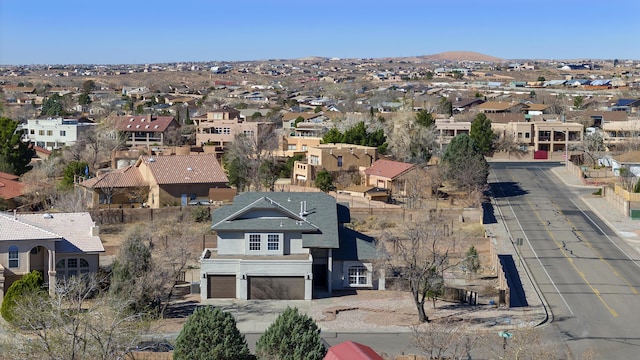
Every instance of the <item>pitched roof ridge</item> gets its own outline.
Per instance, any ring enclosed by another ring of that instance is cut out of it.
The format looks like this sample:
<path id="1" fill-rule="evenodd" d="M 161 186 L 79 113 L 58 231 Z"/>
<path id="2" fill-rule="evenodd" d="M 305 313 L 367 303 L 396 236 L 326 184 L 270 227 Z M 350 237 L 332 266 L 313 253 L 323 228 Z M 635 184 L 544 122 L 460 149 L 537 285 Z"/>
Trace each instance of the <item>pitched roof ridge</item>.
<path id="1" fill-rule="evenodd" d="M 64 237 L 60 235 L 49 230 L 30 224 L 26 222 L 22 221 L 16 217 L 13 216 L 5 213 L 0 213 L 0 216 L 2 216 L 6 218 L 6 220 L 13 221 L 19 223 L 23 225 L 52 235 L 57 238 L 62 238 Z"/>
<path id="2" fill-rule="evenodd" d="M 240 209 L 212 225 L 212 228 L 217 226 L 222 223 L 230 220 L 236 218 L 242 214 L 245 213 L 259 203 L 263 201 L 269 201 L 271 205 L 274 205 L 279 208 L 283 210 L 294 217 L 298 221 L 303 221 L 307 223 L 317 229 L 319 228 L 304 217 L 297 214 L 267 196 L 261 196 L 252 202 L 246 205 Z"/>

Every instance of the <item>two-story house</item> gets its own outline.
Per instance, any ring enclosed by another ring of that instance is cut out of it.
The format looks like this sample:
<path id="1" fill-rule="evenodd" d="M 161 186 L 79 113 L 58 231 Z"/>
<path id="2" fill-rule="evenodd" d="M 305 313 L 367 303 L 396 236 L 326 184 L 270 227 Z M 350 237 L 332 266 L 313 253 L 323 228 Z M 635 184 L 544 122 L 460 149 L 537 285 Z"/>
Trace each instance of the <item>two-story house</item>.
<path id="1" fill-rule="evenodd" d="M 92 129 L 96 124 L 90 120 L 84 118 L 76 119 L 67 119 L 61 118 L 33 119 L 27 120 L 27 125 L 22 127 L 23 135 L 23 139 L 27 139 L 30 143 L 48 150 L 53 150 L 73 145 L 84 137 L 86 133 Z"/>
<path id="2" fill-rule="evenodd" d="M 178 129 L 180 126 L 173 116 L 154 116 L 150 115 L 142 116 L 135 116 L 127 115 L 125 116 L 118 116 L 113 120 L 116 130 L 125 134 L 126 144 L 130 146 L 145 146 L 145 147 L 166 145 L 166 139 L 171 131 Z"/>
<path id="3" fill-rule="evenodd" d="M 349 144 L 338 143 L 338 144 L 331 143 L 329 144 L 321 144 L 307 148 L 307 159 L 304 161 L 295 161 L 292 171 L 292 184 L 308 186 L 313 184 L 317 173 L 323 169 L 332 172 L 354 172 L 359 171 L 360 167 L 369 167 L 378 157 L 377 148 L 373 147 Z"/>
<path id="4" fill-rule="evenodd" d="M 234 141 L 236 135 L 244 135 L 250 137 L 257 143 L 260 139 L 270 135 L 275 130 L 275 124 L 271 122 L 253 122 L 245 121 L 241 116 L 240 111 L 232 108 L 225 107 L 208 112 L 204 117 L 194 117 L 193 120 L 196 125 L 196 144 L 201 145 L 213 145 L 216 149 L 216 153 L 220 153 Z"/>
<path id="5" fill-rule="evenodd" d="M 15 214 L 0 213 L 0 301 L 11 284 L 26 274 L 34 270 L 40 271 L 51 292 L 55 289 L 56 280 L 87 273 L 96 273 L 99 266 L 99 254 L 105 251 L 99 236 L 99 229 L 92 220 L 89 213 L 83 213 L 23 214 Z"/>
<path id="6" fill-rule="evenodd" d="M 373 260 L 379 257 L 374 239 L 345 227 L 344 224 L 351 221 L 348 206 L 336 203 L 335 198 L 323 193 L 265 192 L 247 192 L 236 196 L 232 205 L 223 206 L 212 213 L 212 229 L 217 235 L 217 247 L 204 249 L 201 259 L 201 298 L 273 299 L 310 300 L 314 295 L 314 290 L 331 293 L 338 289 L 372 288 L 384 289 L 384 275 L 374 276 Z"/>

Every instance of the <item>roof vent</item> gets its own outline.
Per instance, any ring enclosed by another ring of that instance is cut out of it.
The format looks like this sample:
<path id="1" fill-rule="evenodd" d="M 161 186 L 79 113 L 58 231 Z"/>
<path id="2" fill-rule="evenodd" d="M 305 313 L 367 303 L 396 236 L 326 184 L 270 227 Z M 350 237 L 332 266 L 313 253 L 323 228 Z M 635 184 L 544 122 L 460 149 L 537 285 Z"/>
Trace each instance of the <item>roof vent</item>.
<path id="1" fill-rule="evenodd" d="M 155 162 L 155 159 L 154 158 L 150 158 L 149 157 L 148 162 Z"/>
<path id="2" fill-rule="evenodd" d="M 48 219 L 52 219 L 53 217 L 53 215 L 49 213 L 45 213 L 44 215 L 43 213 L 43 218 Z"/>
<path id="3" fill-rule="evenodd" d="M 193 170 L 190 166 L 189 168 L 188 166 L 187 171 L 193 171 Z"/>

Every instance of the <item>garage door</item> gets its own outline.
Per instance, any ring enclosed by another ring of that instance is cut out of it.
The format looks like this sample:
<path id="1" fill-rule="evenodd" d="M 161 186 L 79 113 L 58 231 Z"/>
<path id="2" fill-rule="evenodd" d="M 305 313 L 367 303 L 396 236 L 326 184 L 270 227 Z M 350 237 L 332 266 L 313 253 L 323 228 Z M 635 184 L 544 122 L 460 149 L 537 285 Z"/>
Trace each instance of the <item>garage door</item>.
<path id="1" fill-rule="evenodd" d="M 236 275 L 208 275 L 207 292 L 207 298 L 236 298 Z"/>
<path id="2" fill-rule="evenodd" d="M 303 300 L 305 291 L 305 281 L 304 277 L 249 277 L 248 282 L 248 288 L 249 290 L 248 299 L 261 300 L 273 299 L 294 300 Z"/>

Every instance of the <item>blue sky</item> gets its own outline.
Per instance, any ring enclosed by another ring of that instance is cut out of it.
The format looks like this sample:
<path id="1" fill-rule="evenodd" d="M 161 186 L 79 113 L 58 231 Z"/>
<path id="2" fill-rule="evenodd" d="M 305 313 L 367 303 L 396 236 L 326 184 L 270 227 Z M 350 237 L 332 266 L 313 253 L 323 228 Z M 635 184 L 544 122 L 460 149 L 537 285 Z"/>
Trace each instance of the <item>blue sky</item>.
<path id="1" fill-rule="evenodd" d="M 510 1 L 504 0 L 448 1 L 324 0 L 320 1 L 218 0 L 140 1 L 102 0 L 0 0 L 0 64 L 136 64 L 193 61 L 229 61 L 300 58 L 310 56 L 356 58 L 430 55 L 447 51 L 472 51 L 506 59 L 640 59 L 640 50 L 636 38 L 640 33 L 640 0 L 585 1 L 565 0 Z"/>

